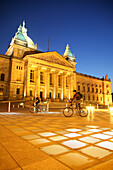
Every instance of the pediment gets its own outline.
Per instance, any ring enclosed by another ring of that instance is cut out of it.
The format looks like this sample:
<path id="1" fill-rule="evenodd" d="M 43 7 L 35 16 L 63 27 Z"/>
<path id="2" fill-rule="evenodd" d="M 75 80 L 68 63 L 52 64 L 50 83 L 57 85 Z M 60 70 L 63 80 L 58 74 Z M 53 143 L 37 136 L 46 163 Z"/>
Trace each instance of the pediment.
<path id="1" fill-rule="evenodd" d="M 32 55 L 31 57 L 35 58 L 49 62 L 56 64 L 63 65 L 64 66 L 73 68 L 74 66 L 70 63 L 63 57 L 55 51 L 51 52 L 49 52 L 37 54 Z"/>

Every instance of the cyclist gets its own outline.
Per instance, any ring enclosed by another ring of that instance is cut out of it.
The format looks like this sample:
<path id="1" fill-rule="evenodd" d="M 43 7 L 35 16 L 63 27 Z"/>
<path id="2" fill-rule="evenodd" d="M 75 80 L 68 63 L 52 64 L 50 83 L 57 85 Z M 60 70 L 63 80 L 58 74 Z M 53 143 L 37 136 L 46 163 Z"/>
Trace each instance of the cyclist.
<path id="1" fill-rule="evenodd" d="M 72 107 L 72 103 L 76 103 L 76 108 L 79 109 L 80 109 L 80 105 L 81 101 L 80 100 L 82 97 L 82 95 L 78 92 L 75 90 L 73 90 L 74 95 L 73 96 L 73 97 L 70 101 Z"/>
<path id="2" fill-rule="evenodd" d="M 35 100 L 34 105 L 36 105 L 37 113 L 38 111 L 38 105 L 40 102 L 40 100 L 37 94 L 36 93 L 36 97 Z"/>

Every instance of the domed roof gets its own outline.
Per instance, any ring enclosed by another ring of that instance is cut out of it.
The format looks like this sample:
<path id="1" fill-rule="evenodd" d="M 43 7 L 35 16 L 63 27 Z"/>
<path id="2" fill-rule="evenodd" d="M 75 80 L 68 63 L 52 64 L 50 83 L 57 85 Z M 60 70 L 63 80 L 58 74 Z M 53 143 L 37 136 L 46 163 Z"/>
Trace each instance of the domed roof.
<path id="1" fill-rule="evenodd" d="M 63 56 L 65 56 L 63 57 L 67 56 L 73 57 L 73 55 L 68 44 L 67 43 L 66 49 Z"/>
<path id="2" fill-rule="evenodd" d="M 21 24 L 18 29 L 18 31 L 15 36 L 15 38 L 19 39 L 23 41 L 26 41 L 25 36 L 23 34 Z"/>

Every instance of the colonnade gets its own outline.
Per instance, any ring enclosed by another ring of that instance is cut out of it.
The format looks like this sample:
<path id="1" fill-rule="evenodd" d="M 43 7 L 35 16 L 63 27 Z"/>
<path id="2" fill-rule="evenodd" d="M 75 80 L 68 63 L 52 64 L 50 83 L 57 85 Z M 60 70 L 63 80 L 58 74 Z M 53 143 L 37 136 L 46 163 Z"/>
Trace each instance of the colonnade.
<path id="1" fill-rule="evenodd" d="M 52 88 L 52 98 L 53 100 L 57 100 L 59 96 L 58 97 L 59 90 L 60 92 L 60 99 L 62 100 L 69 99 L 73 97 L 73 84 L 74 76 L 73 72 L 68 72 L 56 69 L 44 68 L 40 66 L 36 67 L 34 70 L 35 77 L 34 75 L 34 86 L 35 92 L 34 97 L 36 93 L 39 97 L 42 85 L 40 82 L 40 72 L 42 72 L 43 70 L 44 75 L 43 92 L 43 99 L 48 99 L 50 96 L 50 87 L 51 89 L 50 80 L 50 74 L 51 72 L 53 77 Z M 30 67 L 29 63 L 28 62 L 25 68 L 25 76 L 24 87 L 24 91 L 25 97 L 29 97 L 30 95 L 30 88 L 31 84 L 30 79 L 30 70 L 34 68 Z M 59 87 L 58 80 L 58 75 L 62 76 L 61 77 L 61 84 Z M 68 77 L 68 86 L 66 82 L 66 81 L 66 77 Z"/>

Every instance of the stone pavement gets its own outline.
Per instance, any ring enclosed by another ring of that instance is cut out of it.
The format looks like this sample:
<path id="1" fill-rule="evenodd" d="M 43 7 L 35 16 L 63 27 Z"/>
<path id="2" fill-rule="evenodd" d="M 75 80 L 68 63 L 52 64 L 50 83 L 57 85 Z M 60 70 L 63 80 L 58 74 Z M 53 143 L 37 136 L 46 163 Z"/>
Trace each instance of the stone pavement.
<path id="1" fill-rule="evenodd" d="M 9 113 L 5 112 L 0 112 L 0 170 L 56 170 L 67 170 L 71 169 L 76 170 L 107 170 L 105 169 L 112 170 L 113 168 L 113 112 L 112 114 L 108 111 L 103 111 L 95 110 L 94 113 L 90 113 L 87 117 L 74 116 L 69 118 L 63 116 L 62 112 L 51 112 L 44 114 L 32 114 L 27 111 L 29 110 L 22 109 L 20 110 L 18 109 L 13 112 Z"/>

